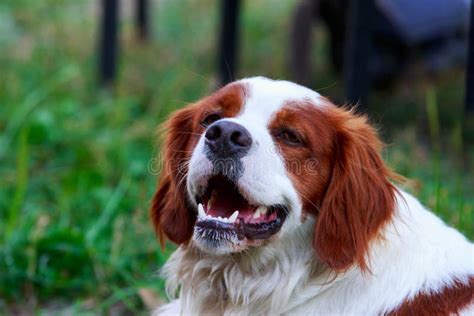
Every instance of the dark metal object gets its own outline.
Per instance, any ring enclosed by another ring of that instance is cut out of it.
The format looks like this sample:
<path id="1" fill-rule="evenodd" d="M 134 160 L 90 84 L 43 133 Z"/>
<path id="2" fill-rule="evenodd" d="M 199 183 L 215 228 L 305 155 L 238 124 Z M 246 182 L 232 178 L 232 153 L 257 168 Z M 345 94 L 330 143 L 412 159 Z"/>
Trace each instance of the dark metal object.
<path id="1" fill-rule="evenodd" d="M 359 103 L 358 110 L 361 112 L 367 112 L 368 93 L 371 85 L 369 63 L 371 53 L 372 37 L 372 25 L 371 21 L 374 13 L 374 0 L 351 0 L 347 17 L 347 35 L 344 79 L 345 83 L 346 101 L 352 104 Z"/>
<path id="2" fill-rule="evenodd" d="M 469 42 L 467 66 L 466 73 L 466 97 L 465 104 L 466 112 L 472 114 L 474 113 L 474 4 L 471 4 L 470 14 L 469 31 Z"/>
<path id="3" fill-rule="evenodd" d="M 436 38 L 450 37 L 457 32 L 467 19 L 469 14 L 467 10 L 466 0 L 383 0 L 376 0 L 377 10 L 381 11 L 405 43 L 412 45 Z"/>
<path id="4" fill-rule="evenodd" d="M 148 39 L 150 34 L 149 25 L 149 21 L 148 12 L 150 12 L 149 7 L 149 1 L 147 0 L 135 0 L 137 1 L 136 10 L 136 24 L 138 35 L 141 40 L 146 40 Z"/>
<path id="5" fill-rule="evenodd" d="M 312 38 L 312 27 L 315 19 L 317 9 L 319 6 L 319 0 L 304 0 L 297 4 L 292 20 L 294 21 L 291 26 L 290 33 L 290 46 L 289 67 L 293 81 L 303 85 L 310 85 L 311 54 Z"/>
<path id="6" fill-rule="evenodd" d="M 101 34 L 99 46 L 100 46 L 99 59 L 99 75 L 101 85 L 107 84 L 114 80 L 116 75 L 117 54 L 118 48 L 118 21 L 119 5 L 118 0 L 102 0 L 101 25 Z"/>
<path id="7" fill-rule="evenodd" d="M 234 80 L 234 75 L 236 71 L 236 67 L 237 63 L 236 58 L 238 47 L 238 39 L 239 35 L 238 30 L 238 23 L 241 0 L 221 0 L 221 20 L 219 36 L 218 61 L 218 79 L 220 84 L 224 85 Z"/>

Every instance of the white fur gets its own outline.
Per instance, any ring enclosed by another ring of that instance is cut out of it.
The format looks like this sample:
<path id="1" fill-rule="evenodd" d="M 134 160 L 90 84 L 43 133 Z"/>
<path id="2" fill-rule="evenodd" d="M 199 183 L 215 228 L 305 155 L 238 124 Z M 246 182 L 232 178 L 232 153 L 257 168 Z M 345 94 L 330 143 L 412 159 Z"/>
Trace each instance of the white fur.
<path id="1" fill-rule="evenodd" d="M 267 127 L 276 112 L 289 101 L 308 101 L 317 106 L 323 106 L 319 94 L 307 88 L 288 81 L 276 81 L 261 77 L 243 79 L 239 82 L 247 87 L 246 96 L 241 112 L 236 117 L 222 119 L 237 123 L 245 127 L 249 132 L 254 140 L 248 154 L 242 160 L 244 172 L 237 182 L 240 191 L 246 199 L 254 205 L 288 204 L 290 212 L 279 234 L 284 235 L 290 229 L 299 223 L 302 212 L 298 195 L 291 181 L 287 175 L 283 159 L 273 142 L 272 137 Z M 197 208 L 194 197 L 202 192 L 205 188 L 209 179 L 213 172 L 213 166 L 205 154 L 204 133 L 195 148 L 190 160 L 187 181 L 187 187 L 189 200 Z M 231 252 L 232 248 L 222 247 L 226 249 L 218 249 L 220 254 Z"/>
<path id="2" fill-rule="evenodd" d="M 421 205 L 413 196 L 401 190 L 397 194 L 395 211 L 391 221 L 382 228 L 382 238 L 375 239 L 370 245 L 368 255 L 370 272 L 363 272 L 355 265 L 343 273 L 337 274 L 316 259 L 312 245 L 314 217 L 301 222 L 301 203 L 291 182 L 286 175 L 282 158 L 275 148 L 266 127 L 272 116 L 287 100 L 311 99 L 318 107 L 319 95 L 309 89 L 284 81 L 273 81 L 260 77 L 242 80 L 251 88 L 242 112 L 231 120 L 245 126 L 256 141 L 244 162 L 245 170 L 238 184 L 240 188 L 251 201 L 267 205 L 277 203 L 284 198 L 291 202 L 291 213 L 277 237 L 264 246 L 247 249 L 243 252 L 221 255 L 204 252 L 193 241 L 186 247 L 180 247 L 171 257 L 163 269 L 170 297 L 179 297 L 155 312 L 161 315 L 375 315 L 390 311 L 407 299 L 422 291 L 436 290 L 448 285 L 454 276 L 468 283 L 466 276 L 474 274 L 474 245 L 454 229 L 447 226 L 438 218 Z M 203 143 L 202 138 L 195 149 L 190 162 L 187 182 L 190 198 L 205 184 L 211 172 L 211 164 L 202 153 Z M 465 309 L 462 313 L 468 313 L 472 306 Z"/>
<path id="3" fill-rule="evenodd" d="M 396 308 L 404 299 L 412 297 L 421 290 L 425 291 L 439 289 L 448 284 L 452 278 L 474 274 L 474 246 L 455 230 L 447 226 L 409 194 L 401 191 L 394 220 L 384 228 L 383 239 L 370 246 L 370 273 L 363 273 L 355 266 L 343 274 L 337 275 L 316 261 L 310 243 L 312 239 L 312 221 L 307 221 L 290 235 L 267 246 L 228 256 L 213 256 L 202 252 L 191 244 L 189 248 L 179 248 L 171 257 L 163 271 L 168 281 L 167 285 L 172 296 L 181 285 L 180 295 L 181 309 L 183 315 L 209 314 L 234 315 L 262 314 L 269 315 L 378 315 Z"/>

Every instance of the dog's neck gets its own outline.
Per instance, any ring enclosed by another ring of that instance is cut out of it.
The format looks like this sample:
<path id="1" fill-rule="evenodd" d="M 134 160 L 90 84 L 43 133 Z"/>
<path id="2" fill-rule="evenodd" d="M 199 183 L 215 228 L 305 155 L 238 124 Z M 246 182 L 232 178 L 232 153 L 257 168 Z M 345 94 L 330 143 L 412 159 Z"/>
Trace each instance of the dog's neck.
<path id="1" fill-rule="evenodd" d="M 315 259 L 313 249 L 311 245 L 313 221 L 306 221 L 298 230 L 291 233 L 286 233 L 280 238 L 263 247 L 250 249 L 246 252 L 216 256 L 207 254 L 198 249 L 192 242 L 187 246 L 180 247 L 171 257 L 163 269 L 163 273 L 167 280 L 167 292 L 174 295 L 180 287 L 179 296 L 182 302 L 183 311 L 195 312 L 199 311 L 208 314 L 240 313 L 245 314 L 279 314 L 301 303 L 301 292 L 310 282 L 314 285 L 315 279 L 320 279 L 320 284 L 326 284 L 334 279 L 336 275 Z M 299 300 L 294 299 L 294 294 L 298 294 Z"/>
<path id="2" fill-rule="evenodd" d="M 410 195 L 404 193 L 397 203 L 396 215 L 382 230 L 379 238 L 372 240 L 369 255 L 370 271 L 364 273 L 355 265 L 342 273 L 337 273 L 318 261 L 312 246 L 314 221 L 306 221 L 295 231 L 282 233 L 281 237 L 262 247 L 231 255 L 213 256 L 202 252 L 191 243 L 187 247 L 182 246 L 173 254 L 163 269 L 169 293 L 176 294 L 179 287 L 180 309 L 183 314 L 227 315 L 232 314 L 314 314 L 316 310 L 321 314 L 382 314 L 395 308 L 415 290 L 429 292 L 439 288 L 441 280 L 448 282 L 454 277 L 464 282 L 469 275 L 465 271 L 472 271 L 472 262 L 469 258 L 473 247 L 461 234 L 447 227 L 435 216 L 424 208 Z M 453 265 L 449 259 L 462 256 L 461 264 Z M 426 262 L 430 263 L 430 269 L 426 271 Z"/>

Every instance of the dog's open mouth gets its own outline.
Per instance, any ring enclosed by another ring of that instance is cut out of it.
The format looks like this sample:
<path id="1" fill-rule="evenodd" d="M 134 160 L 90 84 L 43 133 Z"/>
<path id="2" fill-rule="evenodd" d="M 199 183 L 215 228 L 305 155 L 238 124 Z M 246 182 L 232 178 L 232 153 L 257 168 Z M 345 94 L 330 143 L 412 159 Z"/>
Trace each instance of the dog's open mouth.
<path id="1" fill-rule="evenodd" d="M 260 205 L 252 205 L 243 197 L 234 183 L 222 176 L 214 176 L 209 180 L 207 188 L 203 196 L 197 198 L 198 206 L 198 217 L 195 228 L 195 232 L 202 238 L 218 239 L 223 238 L 228 239 L 236 237 L 239 241 L 245 238 L 252 240 L 267 239 L 279 231 L 287 215 L 287 208 L 283 205 L 272 205 L 268 206 Z"/>

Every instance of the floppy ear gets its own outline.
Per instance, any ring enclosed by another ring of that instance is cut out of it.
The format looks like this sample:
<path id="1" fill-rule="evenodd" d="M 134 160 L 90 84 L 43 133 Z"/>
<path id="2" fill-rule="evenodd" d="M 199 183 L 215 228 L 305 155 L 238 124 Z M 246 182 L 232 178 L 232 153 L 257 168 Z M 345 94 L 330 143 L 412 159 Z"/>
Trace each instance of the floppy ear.
<path id="1" fill-rule="evenodd" d="M 190 209 L 186 197 L 186 188 L 187 162 L 191 154 L 188 148 L 191 140 L 193 129 L 194 106 L 192 105 L 176 112 L 164 125 L 166 136 L 162 153 L 163 166 L 157 188 L 153 198 L 150 213 L 155 230 L 163 246 L 165 237 L 174 242 L 180 244 L 189 241 L 193 233 L 193 228 L 196 218 L 195 212 Z"/>
<path id="2" fill-rule="evenodd" d="M 388 221 L 393 213 L 396 188 L 389 180 L 392 174 L 390 170 L 386 167 L 379 153 L 383 143 L 378 139 L 375 131 L 367 122 L 365 117 L 357 116 L 351 112 L 338 108 L 330 109 L 330 117 L 331 123 L 336 129 L 333 166 L 330 181 L 326 192 L 323 198 L 316 224 L 313 243 L 317 254 L 321 260 L 337 271 L 341 271 L 356 263 L 363 270 L 367 270 L 368 266 L 366 261 L 369 242 L 372 238 L 377 236 L 382 225 Z"/>

